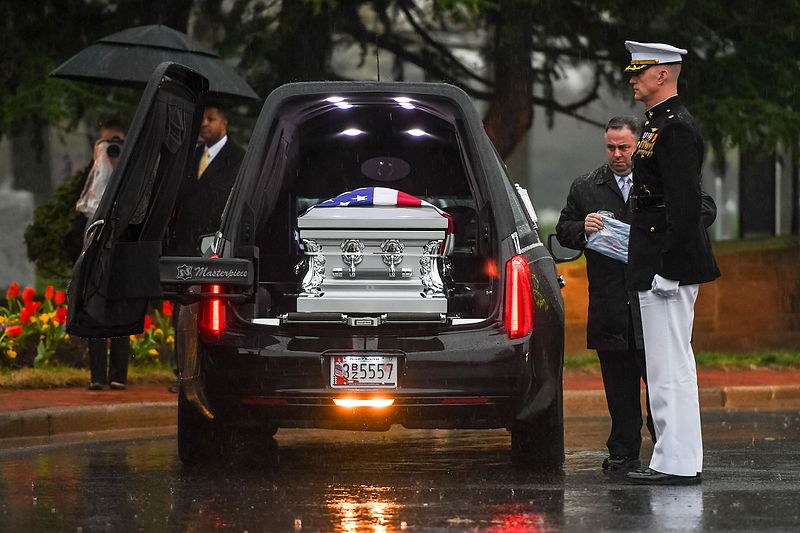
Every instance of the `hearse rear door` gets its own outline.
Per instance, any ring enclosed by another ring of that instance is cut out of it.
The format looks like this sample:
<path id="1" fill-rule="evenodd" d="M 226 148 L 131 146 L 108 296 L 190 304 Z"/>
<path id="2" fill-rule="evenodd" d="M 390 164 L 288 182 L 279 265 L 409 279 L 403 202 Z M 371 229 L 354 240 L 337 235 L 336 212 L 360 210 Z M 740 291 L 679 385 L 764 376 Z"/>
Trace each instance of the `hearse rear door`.
<path id="1" fill-rule="evenodd" d="M 83 250 L 73 270 L 73 277 L 68 290 L 69 304 L 67 332 L 84 337 L 104 337 L 128 335 L 142 331 L 148 300 L 162 297 L 159 269 L 162 241 L 182 180 L 187 173 L 197 140 L 203 112 L 202 99 L 208 88 L 208 81 L 201 75 L 177 63 L 162 63 L 156 69 L 150 79 L 135 114 L 116 169 L 112 175 L 97 210 L 88 227 Z"/>

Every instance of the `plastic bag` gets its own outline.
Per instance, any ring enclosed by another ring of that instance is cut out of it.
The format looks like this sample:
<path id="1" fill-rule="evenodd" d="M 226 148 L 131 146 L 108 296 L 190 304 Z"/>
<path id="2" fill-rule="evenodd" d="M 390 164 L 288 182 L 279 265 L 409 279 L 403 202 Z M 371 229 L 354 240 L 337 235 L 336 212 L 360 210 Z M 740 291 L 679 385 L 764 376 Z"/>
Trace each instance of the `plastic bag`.
<path id="1" fill-rule="evenodd" d="M 607 216 L 603 216 L 603 229 L 590 235 L 587 240 L 586 248 L 597 252 L 627 264 L 628 260 L 628 246 L 630 230 L 630 225 L 623 222 Z"/>
<path id="2" fill-rule="evenodd" d="M 86 182 L 80 197 L 76 205 L 76 210 L 85 215 L 87 219 L 92 219 L 102 197 L 110 177 L 114 170 L 106 149 L 96 150 L 96 157 L 93 165 L 88 174 Z M 103 148 L 109 143 L 102 142 Z"/>

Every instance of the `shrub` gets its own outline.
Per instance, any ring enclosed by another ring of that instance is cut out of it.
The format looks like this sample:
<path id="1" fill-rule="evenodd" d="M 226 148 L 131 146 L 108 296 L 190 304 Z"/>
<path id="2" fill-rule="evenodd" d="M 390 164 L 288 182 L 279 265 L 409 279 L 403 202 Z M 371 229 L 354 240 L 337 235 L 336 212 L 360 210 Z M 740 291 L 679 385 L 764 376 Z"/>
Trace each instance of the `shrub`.
<path id="1" fill-rule="evenodd" d="M 47 202 L 36 208 L 32 224 L 25 231 L 24 235 L 29 259 L 35 264 L 39 273 L 49 277 L 60 279 L 66 279 L 71 275 L 72 263 L 65 247 L 65 237 L 73 220 L 78 216 L 75 206 L 84 185 L 87 169 L 83 169 L 57 187 L 53 194 Z"/>

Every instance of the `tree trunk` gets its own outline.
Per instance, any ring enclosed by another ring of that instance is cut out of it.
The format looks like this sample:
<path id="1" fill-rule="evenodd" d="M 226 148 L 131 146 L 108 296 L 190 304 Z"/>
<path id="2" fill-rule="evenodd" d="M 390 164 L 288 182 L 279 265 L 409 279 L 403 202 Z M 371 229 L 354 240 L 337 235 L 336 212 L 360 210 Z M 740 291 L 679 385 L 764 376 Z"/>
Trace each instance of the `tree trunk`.
<path id="1" fill-rule="evenodd" d="M 533 124 L 533 107 L 531 103 L 533 88 L 532 47 L 532 36 L 534 12 L 530 2 L 522 0 L 501 0 L 493 18 L 495 29 L 493 55 L 491 59 L 493 64 L 495 85 L 494 96 L 484 117 L 484 127 L 502 157 L 508 157 Z"/>

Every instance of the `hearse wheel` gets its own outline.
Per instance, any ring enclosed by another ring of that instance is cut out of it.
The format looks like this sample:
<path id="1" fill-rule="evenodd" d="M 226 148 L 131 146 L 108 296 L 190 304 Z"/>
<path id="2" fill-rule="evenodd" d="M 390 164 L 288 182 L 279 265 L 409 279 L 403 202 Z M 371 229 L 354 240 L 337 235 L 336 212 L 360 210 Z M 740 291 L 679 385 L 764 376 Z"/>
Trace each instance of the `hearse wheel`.
<path id="1" fill-rule="evenodd" d="M 202 464 L 215 464 L 220 462 L 224 454 L 223 446 L 225 439 L 224 432 L 220 426 L 202 415 L 186 398 L 181 387 L 178 398 L 178 426 L 177 430 L 178 454 L 181 461 L 185 466 L 198 466 Z"/>
<path id="2" fill-rule="evenodd" d="M 558 471 L 563 465 L 565 456 L 564 451 L 564 434 L 562 397 L 560 393 L 547 410 L 530 422 L 516 421 L 511 429 L 512 445 L 512 460 L 514 464 L 528 470 L 545 471 Z"/>

